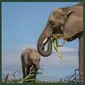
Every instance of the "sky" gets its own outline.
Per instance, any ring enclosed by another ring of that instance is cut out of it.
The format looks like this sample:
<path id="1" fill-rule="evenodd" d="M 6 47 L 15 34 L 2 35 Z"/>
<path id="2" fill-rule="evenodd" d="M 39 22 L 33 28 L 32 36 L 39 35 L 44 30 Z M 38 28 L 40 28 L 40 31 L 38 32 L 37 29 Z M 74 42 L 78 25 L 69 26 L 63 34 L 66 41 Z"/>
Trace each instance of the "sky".
<path id="1" fill-rule="evenodd" d="M 10 70 L 10 71 L 15 69 L 12 68 L 14 65 L 15 67 L 21 69 L 19 68 L 21 64 L 20 59 L 20 54 L 23 48 L 30 47 L 36 48 L 36 44 L 39 36 L 44 28 L 48 19 L 49 15 L 55 7 L 56 8 L 65 7 L 74 5 L 78 3 L 79 2 L 2 2 L 2 66 L 3 64 L 2 69 L 5 71 Z M 49 58 L 44 58 L 42 57 L 41 63 L 41 67 L 47 70 L 45 71 L 43 71 L 49 73 L 46 75 L 50 76 L 54 75 L 53 77 L 55 77 L 55 75 L 54 74 L 50 75 L 50 73 L 55 73 L 56 70 L 47 71 L 49 70 L 50 66 L 54 69 L 56 65 L 56 69 L 61 69 L 57 67 L 59 67 L 63 68 L 64 67 L 67 65 L 68 68 L 69 66 L 69 65 L 73 68 L 77 68 L 78 64 L 78 57 L 77 53 L 78 49 L 78 39 L 75 40 L 71 42 L 66 42 L 63 48 L 59 48 L 61 52 L 63 52 L 64 57 L 65 55 L 65 62 L 64 60 L 61 64 L 60 61 L 62 60 L 57 59 L 57 64 L 54 57 L 59 56 L 54 52 Z M 49 64 L 49 60 L 50 62 L 53 58 L 52 64 Z M 73 57 L 68 57 L 69 55 Z M 74 62 L 73 64 L 70 62 Z M 60 41 L 59 41 L 60 43 L 62 42 Z M 51 56 L 55 56 L 53 57 Z M 75 59 L 74 57 L 75 55 Z M 48 59 L 48 63 L 47 61 Z M 16 64 L 15 62 L 16 60 Z M 10 64 L 11 63 L 13 64 Z"/>
<path id="2" fill-rule="evenodd" d="M 17 49 L 17 46 L 18 44 L 22 46 L 22 44 L 36 44 L 39 36 L 42 31 L 44 28 L 50 13 L 51 13 L 54 8 L 64 7 L 71 6 L 79 2 L 66 2 L 68 3 L 64 2 L 12 2 L 14 3 L 10 2 L 3 2 L 2 5 L 2 49 L 5 51 L 13 49 Z M 68 48 L 68 46 L 71 47 L 75 47 L 76 49 L 76 41 L 73 41 L 73 43 L 69 45 L 69 43 L 65 44 Z M 16 44 L 16 48 L 15 46 Z"/>

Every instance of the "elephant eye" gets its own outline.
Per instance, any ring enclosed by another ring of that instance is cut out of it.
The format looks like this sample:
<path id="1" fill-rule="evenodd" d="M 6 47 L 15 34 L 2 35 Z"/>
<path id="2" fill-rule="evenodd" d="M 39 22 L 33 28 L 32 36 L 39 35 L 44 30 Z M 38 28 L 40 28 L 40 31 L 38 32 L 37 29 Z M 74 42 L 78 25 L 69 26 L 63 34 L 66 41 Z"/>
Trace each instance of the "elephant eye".
<path id="1" fill-rule="evenodd" d="M 50 19 L 49 23 L 51 26 L 55 25 L 53 21 L 51 20 Z"/>
<path id="2" fill-rule="evenodd" d="M 59 34 L 57 33 L 61 34 L 63 33 L 63 32 L 60 26 L 60 25 L 57 26 L 52 29 L 53 34 L 57 34 L 55 33 Z"/>

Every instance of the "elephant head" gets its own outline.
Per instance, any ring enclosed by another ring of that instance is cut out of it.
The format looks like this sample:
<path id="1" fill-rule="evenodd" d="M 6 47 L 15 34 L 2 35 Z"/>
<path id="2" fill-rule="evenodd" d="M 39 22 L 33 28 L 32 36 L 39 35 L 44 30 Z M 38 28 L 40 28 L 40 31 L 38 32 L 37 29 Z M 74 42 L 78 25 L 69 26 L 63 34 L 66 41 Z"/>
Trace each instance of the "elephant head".
<path id="1" fill-rule="evenodd" d="M 32 62 L 32 64 L 34 64 L 36 69 L 39 69 L 40 67 L 40 55 L 37 50 L 31 50 L 33 51 L 29 54 L 29 58 Z"/>
<path id="2" fill-rule="evenodd" d="M 83 7 L 81 3 L 78 4 L 74 6 L 63 8 L 58 8 L 54 9 L 50 15 L 49 14 L 49 18 L 44 29 L 39 38 L 37 43 L 37 47 L 38 51 L 41 55 L 45 57 L 50 55 L 52 52 L 52 43 L 51 38 L 53 34 L 55 34 L 57 38 L 62 38 L 67 41 L 71 41 L 77 38 L 79 33 L 80 33 L 84 30 L 82 28 L 83 24 L 82 26 L 83 11 Z M 47 50 L 45 52 L 45 45 L 48 44 Z"/>

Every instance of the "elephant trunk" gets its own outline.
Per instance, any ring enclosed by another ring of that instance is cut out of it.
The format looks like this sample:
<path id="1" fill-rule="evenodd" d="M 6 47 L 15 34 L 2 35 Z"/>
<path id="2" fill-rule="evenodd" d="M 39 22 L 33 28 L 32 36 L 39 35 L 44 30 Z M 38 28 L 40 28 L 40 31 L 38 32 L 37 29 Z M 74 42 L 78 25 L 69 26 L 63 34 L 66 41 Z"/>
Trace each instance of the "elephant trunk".
<path id="1" fill-rule="evenodd" d="M 52 31 L 49 25 L 47 24 L 44 29 L 39 38 L 37 43 L 37 47 L 38 51 L 40 54 L 41 55 L 45 57 L 50 56 L 52 52 L 52 42 L 50 38 L 52 35 Z M 45 49 L 45 45 L 48 44 L 46 52 Z"/>

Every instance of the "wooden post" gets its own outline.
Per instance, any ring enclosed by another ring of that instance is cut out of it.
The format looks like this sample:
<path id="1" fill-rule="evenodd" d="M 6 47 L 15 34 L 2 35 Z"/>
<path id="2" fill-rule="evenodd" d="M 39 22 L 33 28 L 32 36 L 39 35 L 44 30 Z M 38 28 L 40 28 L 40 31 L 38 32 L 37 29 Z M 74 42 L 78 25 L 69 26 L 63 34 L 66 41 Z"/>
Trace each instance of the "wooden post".
<path id="1" fill-rule="evenodd" d="M 79 78 L 80 82 L 83 82 L 83 36 L 82 34 L 79 38 Z"/>

